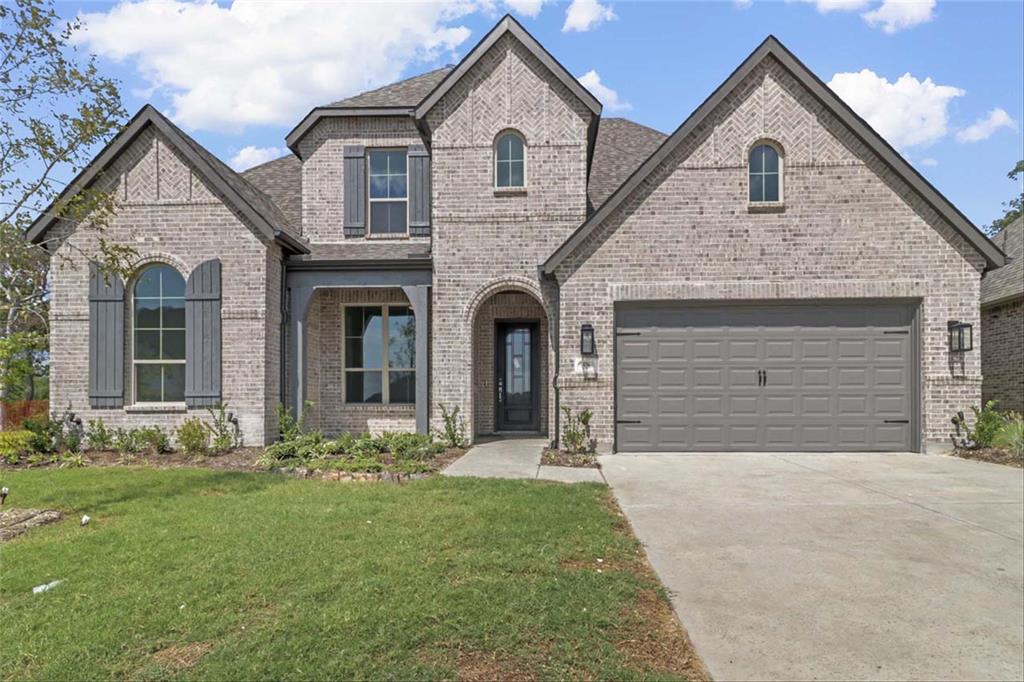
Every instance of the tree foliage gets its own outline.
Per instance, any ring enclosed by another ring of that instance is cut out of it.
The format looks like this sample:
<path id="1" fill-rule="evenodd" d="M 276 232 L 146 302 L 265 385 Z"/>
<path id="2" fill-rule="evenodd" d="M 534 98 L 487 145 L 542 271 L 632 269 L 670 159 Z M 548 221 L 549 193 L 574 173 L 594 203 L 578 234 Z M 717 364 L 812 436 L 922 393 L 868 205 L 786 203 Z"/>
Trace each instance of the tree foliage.
<path id="1" fill-rule="evenodd" d="M 1024 213 L 1024 160 L 1020 160 L 1006 176 L 1018 186 L 1018 193 L 1008 201 L 1002 203 L 1006 210 L 1003 216 L 995 220 L 983 230 L 991 237 L 1018 218 Z"/>
<path id="2" fill-rule="evenodd" d="M 29 225 L 45 211 L 71 223 L 101 232 L 115 206 L 115 197 L 105 190 L 85 188 L 69 201 L 55 201 L 68 181 L 88 162 L 99 146 L 111 138 L 125 116 L 116 82 L 100 73 L 93 57 L 80 55 L 73 45 L 74 34 L 83 29 L 77 20 L 61 20 L 50 0 L 18 0 L 0 3 L 0 326 L 0 398 L 30 377 L 47 342 L 48 290 L 50 259 L 46 243 L 32 245 L 24 236 Z M 111 244 L 99 236 L 96 253 L 80 254 L 100 262 L 106 271 L 125 270 L 132 249 Z M 60 255 L 58 266 L 73 266 L 67 254 Z"/>

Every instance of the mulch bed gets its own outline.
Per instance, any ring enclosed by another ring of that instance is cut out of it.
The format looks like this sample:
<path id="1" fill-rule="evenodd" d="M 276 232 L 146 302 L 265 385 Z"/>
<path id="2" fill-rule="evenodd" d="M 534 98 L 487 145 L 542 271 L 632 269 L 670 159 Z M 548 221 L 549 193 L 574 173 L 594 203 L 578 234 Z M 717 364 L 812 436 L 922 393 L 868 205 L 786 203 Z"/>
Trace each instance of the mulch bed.
<path id="1" fill-rule="evenodd" d="M 0 510 L 0 542 L 7 541 L 12 539 L 32 528 L 55 522 L 61 518 L 61 512 L 55 510 L 21 509 L 10 508 L 5 510 Z"/>
<path id="2" fill-rule="evenodd" d="M 600 465 L 594 455 L 586 454 L 574 454 L 556 449 L 547 449 L 543 452 L 541 463 L 544 465 L 583 468 L 595 468 L 599 469 Z"/>
<path id="3" fill-rule="evenodd" d="M 1024 458 L 1016 455 L 1007 448 L 999 448 L 989 447 L 987 448 L 968 449 L 960 448 L 955 449 L 953 454 L 957 457 L 1000 464 L 1018 468 L 1024 468 Z"/>

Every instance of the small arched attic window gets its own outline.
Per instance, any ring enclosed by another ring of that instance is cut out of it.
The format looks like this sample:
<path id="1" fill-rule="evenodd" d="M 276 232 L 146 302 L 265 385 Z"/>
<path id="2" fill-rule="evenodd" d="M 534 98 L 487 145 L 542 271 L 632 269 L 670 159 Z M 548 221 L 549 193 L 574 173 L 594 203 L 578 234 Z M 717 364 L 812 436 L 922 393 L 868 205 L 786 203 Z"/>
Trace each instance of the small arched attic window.
<path id="1" fill-rule="evenodd" d="M 495 188 L 523 188 L 526 184 L 526 161 L 525 154 L 526 146 L 523 136 L 515 131 L 505 131 L 498 135 L 495 145 Z"/>
<path id="2" fill-rule="evenodd" d="M 763 141 L 755 144 L 750 151 L 748 160 L 749 186 L 749 202 L 754 203 L 778 203 L 782 201 L 783 193 L 783 155 L 779 146 L 771 141 Z"/>

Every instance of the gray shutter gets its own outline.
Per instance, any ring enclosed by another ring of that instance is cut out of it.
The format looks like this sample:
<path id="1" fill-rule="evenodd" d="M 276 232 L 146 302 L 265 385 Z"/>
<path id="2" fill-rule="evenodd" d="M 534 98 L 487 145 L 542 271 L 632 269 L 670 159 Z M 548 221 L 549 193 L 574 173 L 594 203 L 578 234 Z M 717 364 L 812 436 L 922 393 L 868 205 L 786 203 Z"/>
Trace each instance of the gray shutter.
<path id="1" fill-rule="evenodd" d="M 98 409 L 122 408 L 124 402 L 124 318 L 125 308 L 123 283 L 117 274 L 104 274 L 97 263 L 89 262 L 89 391 L 90 407 Z"/>
<path id="2" fill-rule="evenodd" d="M 365 235 L 367 206 L 365 148 L 360 145 L 345 145 L 344 150 L 344 162 L 343 166 L 344 186 L 344 218 L 343 231 L 345 236 L 354 237 L 360 237 Z"/>
<path id="3" fill-rule="evenodd" d="M 409 226 L 410 236 L 430 236 L 431 208 L 431 164 L 430 157 L 424 145 L 413 145 L 408 148 L 408 160 Z"/>
<path id="4" fill-rule="evenodd" d="M 218 258 L 200 263 L 189 275 L 186 290 L 186 375 L 185 398 L 187 406 L 191 408 L 213 406 L 221 401 L 221 264 Z"/>

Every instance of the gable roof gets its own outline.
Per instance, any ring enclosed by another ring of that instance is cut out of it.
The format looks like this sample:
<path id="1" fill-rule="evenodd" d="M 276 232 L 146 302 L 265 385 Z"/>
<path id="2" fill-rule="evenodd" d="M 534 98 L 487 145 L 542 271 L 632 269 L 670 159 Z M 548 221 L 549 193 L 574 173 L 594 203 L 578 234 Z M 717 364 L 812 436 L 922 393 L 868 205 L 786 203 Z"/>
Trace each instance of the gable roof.
<path id="1" fill-rule="evenodd" d="M 772 35 L 769 35 L 744 61 L 582 225 L 561 244 L 541 266 L 542 273 L 550 274 L 666 159 L 715 109 L 769 55 L 776 59 L 832 113 L 836 116 L 873 152 L 961 234 L 986 260 L 990 266 L 998 267 L 1004 264 L 1004 254 L 965 216 L 908 163 L 902 156 Z"/>
<path id="2" fill-rule="evenodd" d="M 327 107 L 403 107 L 412 108 L 416 106 L 453 70 L 454 66 L 449 65 L 444 67 L 405 79 L 328 104 Z"/>
<path id="3" fill-rule="evenodd" d="M 38 243 L 50 227 L 60 219 L 54 212 L 55 206 L 70 199 L 93 182 L 101 172 L 108 168 L 117 158 L 147 127 L 154 126 L 176 150 L 184 156 L 193 167 L 230 205 L 241 213 L 256 230 L 267 238 L 278 242 L 288 250 L 298 252 L 308 252 L 308 248 L 282 212 L 266 194 L 256 188 L 181 130 L 148 103 L 141 108 L 129 122 L 97 156 L 90 164 L 85 167 L 59 196 L 30 226 L 26 234 L 27 238 L 34 243 Z"/>
<path id="4" fill-rule="evenodd" d="M 291 226 L 300 226 L 302 217 L 301 213 L 302 199 L 302 163 L 295 155 L 289 155 L 264 163 L 241 172 L 241 176 L 252 185 L 269 197 L 281 211 Z"/>
<path id="5" fill-rule="evenodd" d="M 594 146 L 593 161 L 588 182 L 588 203 L 595 208 L 603 204 L 614 191 L 657 149 L 668 135 L 624 118 L 603 118 L 600 122 Z"/>
<path id="6" fill-rule="evenodd" d="M 984 307 L 1004 302 L 1024 296 L 1024 216 L 1020 216 L 1010 224 L 1004 227 L 993 239 L 997 246 L 1006 254 L 1008 262 L 1004 266 L 988 272 L 984 276 L 981 283 L 981 305 Z"/>
<path id="7" fill-rule="evenodd" d="M 423 118 L 437 103 L 486 53 L 494 44 L 506 34 L 510 33 L 521 43 L 573 93 L 595 116 L 601 116 L 602 104 L 574 77 L 517 21 L 510 14 L 506 14 L 444 79 L 416 106 L 415 115 L 417 119 Z"/>

